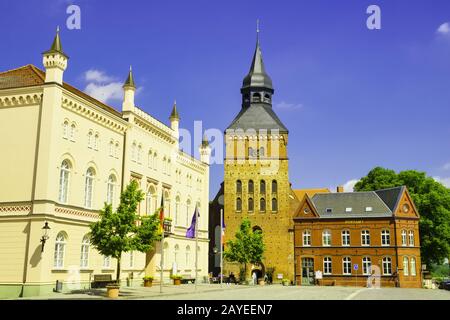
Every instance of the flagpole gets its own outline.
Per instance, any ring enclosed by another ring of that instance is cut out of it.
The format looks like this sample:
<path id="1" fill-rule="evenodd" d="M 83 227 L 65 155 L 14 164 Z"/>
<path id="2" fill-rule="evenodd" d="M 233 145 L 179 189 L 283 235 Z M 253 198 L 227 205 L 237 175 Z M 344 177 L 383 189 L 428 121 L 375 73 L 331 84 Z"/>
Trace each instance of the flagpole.
<path id="1" fill-rule="evenodd" d="M 222 287 L 223 281 L 223 209 L 220 209 L 220 224 L 221 228 L 220 247 L 220 283 Z"/>
<path id="2" fill-rule="evenodd" d="M 195 246 L 196 250 L 195 257 L 195 290 L 197 290 L 198 266 L 198 217 L 199 219 L 198 212 L 198 207 L 196 207 L 195 214 L 196 218 L 195 225 Z"/>
<path id="3" fill-rule="evenodd" d="M 163 291 L 163 275 L 164 257 L 164 238 L 165 234 L 164 225 L 164 216 L 161 222 L 160 220 L 160 224 L 162 224 L 162 231 L 161 246 L 160 255 L 161 253 L 160 266 L 160 293 L 164 292 Z M 164 206 L 163 197 L 161 202 L 162 204 L 162 208 L 160 208 L 160 210 L 164 210 Z"/>

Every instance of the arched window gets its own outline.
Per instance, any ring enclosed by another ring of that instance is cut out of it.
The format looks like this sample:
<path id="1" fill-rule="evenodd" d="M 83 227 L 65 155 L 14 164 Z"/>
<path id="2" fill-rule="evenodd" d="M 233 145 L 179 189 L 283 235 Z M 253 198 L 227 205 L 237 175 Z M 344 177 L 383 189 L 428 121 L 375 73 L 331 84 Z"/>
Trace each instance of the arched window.
<path id="1" fill-rule="evenodd" d="M 254 184 L 253 180 L 249 180 L 248 185 L 248 193 L 254 193 Z"/>
<path id="2" fill-rule="evenodd" d="M 404 256 L 406 257 L 403 257 L 403 267 L 404 275 L 407 276 L 409 275 L 409 261 L 408 257 Z"/>
<path id="3" fill-rule="evenodd" d="M 93 186 L 95 174 L 95 172 L 93 168 L 89 168 L 86 172 L 85 181 L 85 207 L 88 208 L 92 208 L 93 200 Z"/>
<path id="4" fill-rule="evenodd" d="M 277 182 L 276 180 L 272 180 L 272 194 L 276 194 L 277 192 Z"/>
<path id="5" fill-rule="evenodd" d="M 153 164 L 152 166 L 155 171 L 158 169 L 157 155 L 156 151 L 153 155 Z"/>
<path id="6" fill-rule="evenodd" d="M 90 240 L 88 236 L 89 235 L 85 235 L 82 240 L 81 248 L 80 267 L 83 268 L 87 268 L 89 263 L 89 252 Z"/>
<path id="7" fill-rule="evenodd" d="M 248 150 L 248 156 L 251 157 L 255 157 L 255 150 L 251 147 L 249 147 Z"/>
<path id="8" fill-rule="evenodd" d="M 271 96 L 270 95 L 266 93 L 264 96 L 264 101 L 270 103 L 271 101 Z"/>
<path id="9" fill-rule="evenodd" d="M 189 244 L 187 247 L 186 245 L 185 260 L 186 260 L 185 263 L 186 264 L 185 267 L 187 269 L 191 269 L 190 266 L 191 261 L 190 256 L 191 252 L 190 252 L 191 250 Z"/>
<path id="10" fill-rule="evenodd" d="M 151 149 L 148 153 L 148 167 L 151 168 L 152 168 L 153 156 Z"/>
<path id="11" fill-rule="evenodd" d="M 115 158 L 119 158 L 120 149 L 119 147 L 119 143 L 117 142 L 116 141 L 115 148 Z"/>
<path id="12" fill-rule="evenodd" d="M 155 213 L 156 211 L 156 191 L 154 186 L 152 185 L 151 184 L 148 188 L 147 194 L 146 197 L 146 211 L 148 215 L 151 215 Z"/>
<path id="13" fill-rule="evenodd" d="M 391 275 L 392 273 L 392 262 L 390 257 L 384 257 L 382 261 L 383 276 L 384 275 Z"/>
<path id="14" fill-rule="evenodd" d="M 130 251 L 129 254 L 129 266 L 130 268 L 134 268 L 134 262 L 135 258 L 134 260 L 135 256 L 134 251 Z"/>
<path id="15" fill-rule="evenodd" d="M 168 190 L 164 190 L 164 215 L 167 215 L 165 216 L 169 217 L 171 216 L 170 213 L 170 194 Z"/>
<path id="16" fill-rule="evenodd" d="M 260 212 L 265 212 L 266 210 L 266 202 L 265 198 L 260 198 Z"/>
<path id="17" fill-rule="evenodd" d="M 261 100 L 261 95 L 258 93 L 253 93 L 252 98 L 253 98 L 253 102 L 260 102 Z"/>
<path id="18" fill-rule="evenodd" d="M 188 227 L 190 226 L 189 217 L 193 214 L 192 207 L 191 209 L 192 204 L 190 199 L 187 199 L 186 206 L 187 210 L 186 214 L 185 218 L 186 216 L 186 224 L 184 224 Z"/>
<path id="19" fill-rule="evenodd" d="M 352 267 L 351 258 L 349 257 L 344 257 L 343 260 L 343 274 L 346 275 L 351 275 L 352 271 Z"/>
<path id="20" fill-rule="evenodd" d="M 69 161 L 68 160 L 64 160 L 61 165 L 60 173 L 59 190 L 59 197 L 58 195 L 59 202 L 63 203 L 67 203 L 68 199 L 68 190 L 70 173 L 71 169 L 71 165 Z"/>
<path id="21" fill-rule="evenodd" d="M 111 269 L 111 257 L 109 256 L 103 256 L 103 268 L 109 269 L 110 267 Z"/>
<path id="22" fill-rule="evenodd" d="M 54 267 L 57 268 L 63 268 L 64 266 L 64 258 L 66 242 L 65 236 L 63 232 L 59 232 L 56 238 L 55 244 L 54 259 Z"/>
<path id="23" fill-rule="evenodd" d="M 240 197 L 239 196 L 236 200 L 236 211 L 238 211 L 238 212 L 242 211 L 242 201 Z"/>
<path id="24" fill-rule="evenodd" d="M 99 135 L 100 134 L 96 133 L 94 139 L 94 149 L 97 150 L 98 150 L 99 144 Z"/>
<path id="25" fill-rule="evenodd" d="M 277 200 L 276 198 L 272 198 L 272 212 L 277 212 L 278 210 L 278 205 Z"/>
<path id="26" fill-rule="evenodd" d="M 109 144 L 109 155 L 112 157 L 114 157 L 114 142 L 112 139 Z"/>
<path id="27" fill-rule="evenodd" d="M 108 179 L 107 188 L 107 203 L 109 204 L 113 204 L 115 191 L 116 178 L 115 177 L 113 174 L 111 174 Z"/>
<path id="28" fill-rule="evenodd" d="M 132 144 L 131 151 L 131 159 L 132 161 L 136 161 L 136 158 L 137 146 L 135 142 Z"/>
<path id="29" fill-rule="evenodd" d="M 409 240 L 409 246 L 414 246 L 414 231 L 410 230 L 408 234 Z"/>
<path id="30" fill-rule="evenodd" d="M 311 246 L 311 231 L 309 230 L 304 230 L 302 236 L 303 234 L 303 246 L 308 247 L 306 246 Z"/>
<path id="31" fill-rule="evenodd" d="M 178 267 L 179 265 L 179 246 L 180 245 L 176 244 L 174 250 L 174 261 L 177 265 Z"/>
<path id="32" fill-rule="evenodd" d="M 411 276 L 416 276 L 416 260 L 413 256 L 410 261 L 410 272 Z"/>
<path id="33" fill-rule="evenodd" d="M 64 121 L 63 126 L 63 138 L 68 139 L 69 135 L 69 125 L 68 121 Z"/>
<path id="34" fill-rule="evenodd" d="M 88 148 L 92 148 L 91 149 L 93 148 L 93 132 L 91 131 L 89 131 L 88 136 Z"/>
<path id="35" fill-rule="evenodd" d="M 266 184 L 264 180 L 261 180 L 260 183 L 260 192 L 261 194 L 265 194 L 266 192 Z"/>
<path id="36" fill-rule="evenodd" d="M 341 232 L 342 246 L 350 246 L 350 231 L 348 230 L 344 230 Z"/>
<path id="37" fill-rule="evenodd" d="M 371 275 L 372 270 L 371 269 L 371 258 L 369 257 L 363 257 L 362 262 L 363 266 L 363 275 Z"/>
<path id="38" fill-rule="evenodd" d="M 177 196 L 175 202 L 175 225 L 178 225 L 179 221 L 180 207 L 180 202 L 181 204 L 180 198 L 181 197 Z"/>
<path id="39" fill-rule="evenodd" d="M 331 246 L 331 231 L 329 230 L 324 230 L 322 233 L 323 246 Z"/>
<path id="40" fill-rule="evenodd" d="M 237 180 L 236 183 L 236 192 L 238 193 L 242 193 L 242 184 L 241 180 Z"/>
<path id="41" fill-rule="evenodd" d="M 254 202 L 253 198 L 249 198 L 248 201 L 248 211 L 253 211 L 254 209 Z"/>
<path id="42" fill-rule="evenodd" d="M 407 246 L 407 232 L 406 230 L 402 230 L 401 232 L 402 246 Z"/>
<path id="43" fill-rule="evenodd" d="M 137 151 L 137 161 L 140 165 L 142 158 L 142 147 L 143 146 L 139 145 Z"/>
<path id="44" fill-rule="evenodd" d="M 324 257 L 323 260 L 323 274 L 326 275 L 331 275 L 332 273 L 332 258 L 330 257 Z"/>
<path id="45" fill-rule="evenodd" d="M 76 130 L 76 126 L 74 123 L 71 125 L 70 132 L 69 136 L 71 141 L 75 141 L 75 134 Z"/>

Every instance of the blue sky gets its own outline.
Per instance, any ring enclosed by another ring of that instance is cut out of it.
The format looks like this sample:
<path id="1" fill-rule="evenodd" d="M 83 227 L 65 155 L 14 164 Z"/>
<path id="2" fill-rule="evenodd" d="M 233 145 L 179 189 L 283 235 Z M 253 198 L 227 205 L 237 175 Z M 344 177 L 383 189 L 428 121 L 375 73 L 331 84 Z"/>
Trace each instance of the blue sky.
<path id="1" fill-rule="evenodd" d="M 61 26 L 62 45 L 70 58 L 64 77 L 66 81 L 84 90 L 109 94 L 108 104 L 120 109 L 121 103 L 117 87 L 125 79 L 129 65 L 133 65 L 136 82 L 140 88 L 136 100 L 138 106 L 167 123 L 173 101 L 176 98 L 181 118 L 181 126 L 192 130 L 194 120 L 203 120 L 203 128 L 226 128 L 240 109 L 240 85 L 249 68 L 255 44 L 255 20 L 261 19 L 261 43 L 266 69 L 272 78 L 275 90 L 274 109 L 289 130 L 290 179 L 294 188 L 331 187 L 362 177 L 374 166 L 382 166 L 398 170 L 413 169 L 422 170 L 450 185 L 450 26 L 450 1 L 363 0 L 227 1 L 196 0 L 188 1 L 125 1 L 81 0 L 77 1 L 51 0 L 36 1 L 4 0 L 0 4 L 0 27 L 2 31 L 0 71 L 31 63 L 41 67 L 41 52 L 49 48 L 57 25 Z M 66 7 L 72 3 L 81 7 L 81 30 L 67 30 L 66 25 Z M 366 26 L 366 7 L 376 3 L 381 9 L 381 30 L 369 30 Z M 211 172 L 211 197 L 215 194 L 223 177 L 223 166 L 213 164 Z"/>

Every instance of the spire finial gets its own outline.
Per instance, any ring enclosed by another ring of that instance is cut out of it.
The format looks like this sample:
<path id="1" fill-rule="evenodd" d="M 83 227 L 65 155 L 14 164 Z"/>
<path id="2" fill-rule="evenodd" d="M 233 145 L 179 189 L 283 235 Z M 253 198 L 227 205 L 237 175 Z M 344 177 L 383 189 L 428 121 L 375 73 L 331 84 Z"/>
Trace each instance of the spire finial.
<path id="1" fill-rule="evenodd" d="M 259 42 L 259 34 L 260 30 L 259 25 L 259 19 L 257 19 L 256 22 L 256 27 L 257 39 L 258 44 Z"/>
<path id="2" fill-rule="evenodd" d="M 60 29 L 59 25 L 57 25 L 56 32 L 59 33 Z"/>
<path id="3" fill-rule="evenodd" d="M 132 71 L 132 65 L 130 65 L 129 70 L 131 73 Z"/>

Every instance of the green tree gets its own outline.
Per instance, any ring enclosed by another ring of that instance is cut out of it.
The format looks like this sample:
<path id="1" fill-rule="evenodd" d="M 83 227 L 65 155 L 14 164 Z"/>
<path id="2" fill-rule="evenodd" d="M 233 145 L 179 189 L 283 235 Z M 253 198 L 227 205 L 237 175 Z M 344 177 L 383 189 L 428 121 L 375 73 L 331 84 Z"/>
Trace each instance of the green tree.
<path id="1" fill-rule="evenodd" d="M 137 209 L 139 202 L 145 198 L 136 181 L 132 181 L 121 194 L 120 203 L 115 213 L 111 205 L 105 203 L 104 208 L 99 212 L 100 219 L 90 225 L 90 234 L 91 244 L 96 248 L 99 253 L 105 256 L 110 256 L 117 259 L 117 264 L 116 283 L 120 282 L 121 261 L 122 253 L 135 250 L 142 252 L 146 252 L 152 249 L 155 241 L 159 241 L 161 237 L 159 227 L 160 222 L 157 214 L 141 217 L 137 213 Z"/>
<path id="2" fill-rule="evenodd" d="M 262 261 L 265 248 L 263 240 L 263 235 L 260 229 L 253 231 L 251 227 L 250 219 L 243 219 L 239 229 L 235 235 L 235 240 L 229 240 L 227 243 L 227 248 L 224 253 L 224 257 L 227 261 L 240 263 L 244 270 L 244 273 L 247 278 L 247 266 L 249 263 L 254 264 L 260 264 Z"/>
<path id="3" fill-rule="evenodd" d="M 377 167 L 372 170 L 355 185 L 355 191 L 368 191 L 404 185 L 406 186 L 420 214 L 419 231 L 420 231 L 421 251 L 422 261 L 431 267 L 431 263 L 441 264 L 445 258 L 450 257 L 450 189 L 435 180 L 431 177 L 426 176 L 426 173 L 413 170 L 402 171 L 397 174 L 395 171 L 379 167 Z"/>

